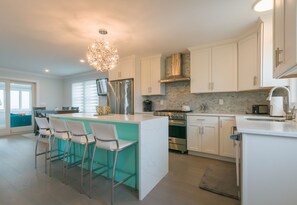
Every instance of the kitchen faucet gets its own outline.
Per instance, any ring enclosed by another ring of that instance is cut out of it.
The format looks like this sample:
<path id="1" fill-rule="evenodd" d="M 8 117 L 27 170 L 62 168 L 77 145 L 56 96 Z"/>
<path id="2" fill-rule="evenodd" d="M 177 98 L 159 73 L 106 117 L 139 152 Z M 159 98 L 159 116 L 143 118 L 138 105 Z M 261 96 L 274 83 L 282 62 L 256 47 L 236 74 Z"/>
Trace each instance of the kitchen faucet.
<path id="1" fill-rule="evenodd" d="M 289 120 L 293 119 L 292 118 L 292 111 L 290 109 L 290 91 L 287 87 L 281 86 L 276 86 L 278 87 L 273 87 L 270 91 L 269 95 L 267 99 L 267 100 L 271 101 L 273 92 L 277 89 L 283 89 L 287 91 L 287 105 L 286 118 Z"/>

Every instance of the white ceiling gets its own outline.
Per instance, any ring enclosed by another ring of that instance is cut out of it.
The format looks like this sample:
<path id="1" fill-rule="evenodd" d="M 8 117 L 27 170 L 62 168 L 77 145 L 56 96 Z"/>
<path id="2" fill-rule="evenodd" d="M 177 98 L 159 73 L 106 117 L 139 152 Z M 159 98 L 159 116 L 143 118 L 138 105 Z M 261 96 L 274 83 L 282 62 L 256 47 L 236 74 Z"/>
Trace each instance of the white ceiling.
<path id="1" fill-rule="evenodd" d="M 251 29 L 255 24 L 260 14 L 253 11 L 252 7 L 256 0 L 107 0 L 32 0 L 1 0 L 0 5 L 0 68 L 4 68 L 43 73 L 45 68 L 50 69 L 50 75 L 65 76 L 93 70 L 86 64 L 80 64 L 79 59 L 84 58 L 88 45 L 95 39 L 99 37 L 98 28 L 104 28 L 108 30 L 108 38 L 118 49 L 121 58 L 132 54 L 140 56 L 152 55 L 161 53 L 167 55 L 176 52 L 183 52 L 189 47 L 239 36 Z"/>

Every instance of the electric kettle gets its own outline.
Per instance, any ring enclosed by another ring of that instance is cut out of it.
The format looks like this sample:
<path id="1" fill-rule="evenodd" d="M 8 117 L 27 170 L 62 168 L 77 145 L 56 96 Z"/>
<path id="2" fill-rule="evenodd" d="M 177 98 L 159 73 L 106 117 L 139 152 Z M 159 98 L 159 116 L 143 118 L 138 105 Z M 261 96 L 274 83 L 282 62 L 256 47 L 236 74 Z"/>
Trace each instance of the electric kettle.
<path id="1" fill-rule="evenodd" d="M 283 97 L 281 96 L 277 96 L 275 97 L 271 97 L 270 104 L 270 116 L 280 117 L 282 116 L 286 116 L 286 113 L 284 112 L 283 105 Z"/>

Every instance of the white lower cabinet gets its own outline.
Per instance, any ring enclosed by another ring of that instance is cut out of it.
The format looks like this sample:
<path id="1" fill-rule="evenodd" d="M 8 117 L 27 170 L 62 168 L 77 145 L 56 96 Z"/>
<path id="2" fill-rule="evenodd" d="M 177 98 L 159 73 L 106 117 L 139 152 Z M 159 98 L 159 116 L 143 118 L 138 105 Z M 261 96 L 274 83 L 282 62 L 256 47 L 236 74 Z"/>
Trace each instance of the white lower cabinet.
<path id="1" fill-rule="evenodd" d="M 201 150 L 201 136 L 200 131 L 201 127 L 197 125 L 188 125 L 187 130 L 188 135 L 187 138 L 187 149 L 192 151 L 196 151 L 200 152 Z"/>
<path id="2" fill-rule="evenodd" d="M 230 136 L 233 132 L 233 128 L 235 125 L 235 118 L 233 117 L 220 117 L 219 120 L 220 126 L 219 131 L 220 145 L 220 149 L 219 154 L 222 156 L 228 157 L 235 158 L 235 147 L 234 142 L 231 138 L 230 140 Z"/>
<path id="3" fill-rule="evenodd" d="M 188 150 L 192 151 L 196 151 L 211 154 L 217 154 L 219 153 L 219 149 L 218 127 L 218 117 L 206 116 L 189 116 L 188 119 L 188 125 L 187 129 L 188 133 L 187 146 Z"/>
<path id="4" fill-rule="evenodd" d="M 191 151 L 209 154 L 222 156 L 223 157 L 235 158 L 235 149 L 233 140 L 230 139 L 230 135 L 231 135 L 233 131 L 233 127 L 235 126 L 235 117 L 205 116 L 198 115 L 196 116 L 188 116 L 187 133 L 187 150 Z"/>

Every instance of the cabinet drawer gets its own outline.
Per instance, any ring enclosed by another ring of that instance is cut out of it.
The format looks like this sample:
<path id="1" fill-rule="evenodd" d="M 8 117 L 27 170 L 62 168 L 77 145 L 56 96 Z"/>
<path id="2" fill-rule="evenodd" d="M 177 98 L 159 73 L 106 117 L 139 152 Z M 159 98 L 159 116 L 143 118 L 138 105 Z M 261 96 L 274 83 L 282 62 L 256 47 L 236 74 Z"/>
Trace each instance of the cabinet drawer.
<path id="1" fill-rule="evenodd" d="M 188 121 L 188 124 L 191 125 L 198 125 L 208 123 L 206 124 L 211 123 L 218 123 L 218 117 L 214 116 L 189 116 L 187 117 Z"/>

